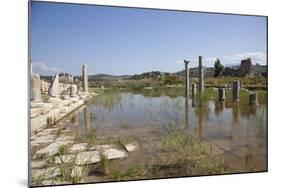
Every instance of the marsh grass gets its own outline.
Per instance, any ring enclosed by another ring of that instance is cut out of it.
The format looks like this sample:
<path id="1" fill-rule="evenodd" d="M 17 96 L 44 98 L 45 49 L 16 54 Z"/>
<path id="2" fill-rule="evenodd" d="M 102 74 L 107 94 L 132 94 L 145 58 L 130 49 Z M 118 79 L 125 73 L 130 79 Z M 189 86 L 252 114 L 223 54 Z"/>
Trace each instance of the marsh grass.
<path id="1" fill-rule="evenodd" d="M 72 115 L 71 120 L 71 121 L 73 125 L 76 121 L 77 123 L 77 116 L 76 115 Z"/>
<path id="2" fill-rule="evenodd" d="M 120 127 L 123 128 L 128 128 L 129 127 L 128 122 L 127 120 L 120 120 Z"/>
<path id="3" fill-rule="evenodd" d="M 109 175 L 110 173 L 110 162 L 108 158 L 101 152 L 100 155 L 100 165 L 101 173 L 104 175 Z"/>
<path id="4" fill-rule="evenodd" d="M 50 128 L 48 127 L 52 127 L 53 123 L 53 121 L 52 117 L 47 117 L 46 124 L 47 122 L 47 127 Z"/>
<path id="5" fill-rule="evenodd" d="M 133 165 L 129 167 L 122 171 L 120 167 L 119 166 L 111 167 L 111 171 L 109 175 L 109 176 L 115 180 L 124 180 L 137 179 L 141 179 L 147 176 L 148 172 L 146 167 L 143 165 Z"/>
<path id="6" fill-rule="evenodd" d="M 224 161 L 222 160 L 213 159 L 213 161 L 209 161 L 204 154 L 204 149 L 202 144 L 200 140 L 182 131 L 175 125 L 169 122 L 166 126 L 166 133 L 161 143 L 164 151 L 172 152 L 172 159 L 174 166 L 180 169 L 184 169 L 184 171 L 191 175 L 202 174 L 214 174 L 220 172 L 220 173 L 225 172 Z"/>
<path id="7" fill-rule="evenodd" d="M 75 142 L 81 142 L 79 143 L 85 142 L 89 144 L 87 145 L 94 145 L 98 144 L 97 132 L 95 128 L 91 128 L 91 129 L 84 132 L 82 132 L 78 130 L 74 131 L 74 134 L 73 132 Z"/>
<path id="8" fill-rule="evenodd" d="M 199 101 L 204 101 L 204 102 L 212 99 L 216 100 L 218 97 L 218 92 L 216 88 L 205 88 L 203 93 L 201 95 L 198 91 L 196 95 L 196 100 Z"/>

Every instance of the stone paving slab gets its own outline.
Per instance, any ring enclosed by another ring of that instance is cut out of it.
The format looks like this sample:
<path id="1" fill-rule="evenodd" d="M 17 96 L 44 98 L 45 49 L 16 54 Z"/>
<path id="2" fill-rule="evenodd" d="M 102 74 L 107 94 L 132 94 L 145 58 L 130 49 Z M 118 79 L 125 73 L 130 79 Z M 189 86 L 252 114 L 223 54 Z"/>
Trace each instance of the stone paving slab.
<path id="1" fill-rule="evenodd" d="M 69 111 L 69 107 L 65 106 L 60 108 L 60 113 L 68 113 Z"/>
<path id="2" fill-rule="evenodd" d="M 32 141 L 31 142 L 31 146 L 40 146 L 42 144 L 48 144 L 54 141 L 52 140 L 34 140 Z"/>
<path id="3" fill-rule="evenodd" d="M 105 144 L 101 145 L 94 145 L 94 146 L 89 149 L 91 150 L 103 150 L 107 149 L 112 148 L 112 146 Z"/>
<path id="4" fill-rule="evenodd" d="M 30 114 L 31 118 L 37 117 L 37 116 L 41 115 L 41 108 L 31 108 L 31 112 L 30 110 L 31 113 Z"/>
<path id="5" fill-rule="evenodd" d="M 44 104 L 41 109 L 41 112 L 44 114 L 48 112 L 53 108 L 54 108 L 54 105 L 51 103 L 44 103 Z"/>
<path id="6" fill-rule="evenodd" d="M 69 99 L 65 100 L 63 100 L 63 105 L 66 106 L 71 105 L 69 104 L 73 103 L 73 101 Z"/>
<path id="7" fill-rule="evenodd" d="M 37 179 L 41 178 L 45 179 L 49 179 L 57 176 L 60 175 L 60 169 L 57 167 L 48 167 L 50 168 L 38 169 L 33 169 L 31 170 L 32 176 L 33 179 Z"/>
<path id="8" fill-rule="evenodd" d="M 44 167 L 47 163 L 46 161 L 42 160 L 40 161 L 31 161 L 30 165 L 32 169 L 36 168 L 40 168 Z"/>
<path id="9" fill-rule="evenodd" d="M 42 108 L 43 107 L 45 103 L 43 102 L 31 102 L 30 105 L 31 108 Z"/>
<path id="10" fill-rule="evenodd" d="M 55 157 L 55 164 L 68 163 L 74 162 L 75 160 L 75 155 L 69 154 L 64 155 Z"/>
<path id="11" fill-rule="evenodd" d="M 96 163 L 100 161 L 100 155 L 99 151 L 85 151 L 87 152 L 82 152 L 77 155 L 75 163 L 78 165 L 82 165 Z"/>
<path id="12" fill-rule="evenodd" d="M 129 143 L 124 145 L 125 149 L 129 152 L 135 151 L 137 148 L 137 144 L 135 143 Z"/>
<path id="13" fill-rule="evenodd" d="M 74 136 L 67 136 L 63 135 L 59 137 L 55 140 L 58 141 L 67 141 L 74 140 Z"/>
<path id="14" fill-rule="evenodd" d="M 69 153 L 74 153 L 84 151 L 87 149 L 88 144 L 86 143 L 78 143 L 80 144 L 75 144 L 70 147 L 69 149 Z"/>
<path id="15" fill-rule="evenodd" d="M 122 158 L 127 157 L 128 157 L 128 154 L 126 152 L 119 150 L 111 148 L 109 149 L 105 149 L 103 152 L 103 153 L 109 160 L 114 159 Z"/>
<path id="16" fill-rule="evenodd" d="M 69 184 L 73 184 L 70 182 L 58 180 L 44 180 L 43 182 L 42 180 L 42 185 L 51 185 L 49 186 L 54 185 L 60 185 Z"/>
<path id="17" fill-rule="evenodd" d="M 67 141 L 56 141 L 52 143 L 46 147 L 37 151 L 36 154 L 37 155 L 44 155 L 51 156 L 57 153 L 58 153 L 60 147 L 64 145 L 69 145 L 73 143 L 74 142 L 69 140 Z"/>
<path id="18" fill-rule="evenodd" d="M 72 177 L 79 177 L 83 176 L 83 175 L 85 168 L 86 167 L 76 166 L 72 169 L 71 176 Z"/>

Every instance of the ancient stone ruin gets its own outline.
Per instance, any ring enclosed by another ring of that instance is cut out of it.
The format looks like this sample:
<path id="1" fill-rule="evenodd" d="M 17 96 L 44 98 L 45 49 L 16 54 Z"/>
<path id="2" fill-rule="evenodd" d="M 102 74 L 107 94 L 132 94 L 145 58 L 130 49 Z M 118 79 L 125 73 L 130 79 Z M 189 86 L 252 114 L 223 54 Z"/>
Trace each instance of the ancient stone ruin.
<path id="1" fill-rule="evenodd" d="M 30 85 L 31 87 L 30 96 L 30 100 L 34 102 L 40 102 L 41 100 L 41 95 L 40 76 L 39 74 L 34 74 L 32 70 L 32 64 L 30 64 L 31 76 L 30 81 L 31 81 Z"/>
<path id="2" fill-rule="evenodd" d="M 202 94 L 204 91 L 204 71 L 202 63 L 202 56 L 199 56 L 199 94 Z"/>
<path id="3" fill-rule="evenodd" d="M 73 82 L 73 77 L 68 74 L 63 74 L 61 79 L 57 73 L 51 81 L 47 79 L 48 80 L 40 80 L 40 76 L 32 73 L 31 76 L 31 132 L 37 130 L 49 124 L 52 124 L 59 120 L 74 110 L 83 105 L 85 101 L 89 100 L 90 96 L 88 92 L 88 82 L 87 67 L 85 64 L 83 67 L 83 87 L 78 88 L 77 85 L 81 82 L 78 80 L 77 82 Z M 95 93 L 91 93 L 92 95 Z M 72 84 L 69 83 L 72 82 Z"/>
<path id="4" fill-rule="evenodd" d="M 219 97 L 219 101 L 225 101 L 225 88 L 220 88 L 218 89 Z"/>
<path id="5" fill-rule="evenodd" d="M 84 92 L 88 92 L 88 72 L 87 74 L 88 71 L 87 64 L 84 64 L 82 69 L 82 73 L 83 85 L 83 90 Z"/>
<path id="6" fill-rule="evenodd" d="M 54 97 L 59 97 L 59 76 L 57 73 L 54 78 L 53 82 L 52 82 L 48 92 L 49 94 L 49 96 Z"/>
<path id="7" fill-rule="evenodd" d="M 249 105 L 256 106 L 258 105 L 258 96 L 257 92 L 252 92 L 254 93 L 250 93 L 249 96 Z"/>
<path id="8" fill-rule="evenodd" d="M 188 67 L 189 61 L 185 60 L 184 59 L 185 67 L 185 95 L 188 99 L 189 95 L 189 68 Z"/>
<path id="9" fill-rule="evenodd" d="M 239 95 L 240 91 L 240 81 L 238 80 L 234 80 L 236 81 L 233 81 L 232 87 L 233 101 L 234 102 L 239 102 L 240 98 L 240 93 Z"/>

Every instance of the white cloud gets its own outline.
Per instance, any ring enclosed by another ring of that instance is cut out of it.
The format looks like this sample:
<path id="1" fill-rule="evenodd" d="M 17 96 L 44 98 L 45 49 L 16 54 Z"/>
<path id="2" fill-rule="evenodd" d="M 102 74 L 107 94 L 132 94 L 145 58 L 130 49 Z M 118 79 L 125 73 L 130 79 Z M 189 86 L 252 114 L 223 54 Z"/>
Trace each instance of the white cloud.
<path id="1" fill-rule="evenodd" d="M 224 56 L 222 57 L 226 60 L 233 61 L 239 61 L 239 62 L 243 59 L 250 58 L 252 59 L 252 63 L 256 64 L 254 63 L 266 64 L 266 52 L 264 51 L 260 51 L 258 52 L 248 52 L 237 54 Z"/>
<path id="2" fill-rule="evenodd" d="M 42 75 L 53 75 L 60 72 L 60 69 L 56 67 L 51 67 L 46 64 L 42 62 L 32 62 L 32 71 L 35 73 Z"/>

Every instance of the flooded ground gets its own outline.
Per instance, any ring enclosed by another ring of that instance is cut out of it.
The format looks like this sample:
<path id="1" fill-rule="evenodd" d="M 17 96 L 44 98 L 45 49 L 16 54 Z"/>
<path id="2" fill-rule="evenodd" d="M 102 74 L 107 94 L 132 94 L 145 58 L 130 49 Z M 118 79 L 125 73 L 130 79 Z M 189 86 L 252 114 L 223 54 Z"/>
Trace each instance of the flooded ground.
<path id="1" fill-rule="evenodd" d="M 261 101 L 258 107 L 249 106 L 247 100 L 241 99 L 240 103 L 233 103 L 228 99 L 224 102 L 217 102 L 216 91 L 212 90 L 210 96 L 202 99 L 186 99 L 181 95 L 182 89 L 172 92 L 173 89 L 159 90 L 150 89 L 135 92 L 123 90 L 104 90 L 85 106 L 74 112 L 55 125 L 62 131 L 58 135 L 75 136 L 74 143 L 91 143 L 91 145 L 102 145 L 106 144 L 113 145 L 126 153 L 127 157 L 108 161 L 104 165 L 102 162 L 90 165 L 86 174 L 82 177 L 81 182 L 97 182 L 118 180 L 160 178 L 171 177 L 229 173 L 267 171 L 267 101 Z M 126 147 L 129 143 L 133 147 L 132 151 Z M 39 151 L 35 146 L 32 153 Z"/>

